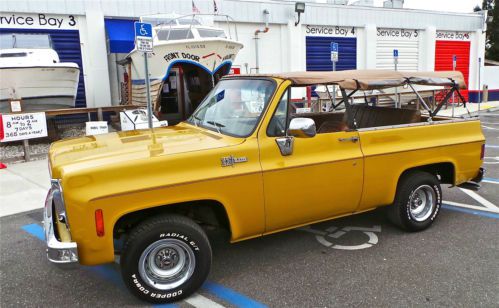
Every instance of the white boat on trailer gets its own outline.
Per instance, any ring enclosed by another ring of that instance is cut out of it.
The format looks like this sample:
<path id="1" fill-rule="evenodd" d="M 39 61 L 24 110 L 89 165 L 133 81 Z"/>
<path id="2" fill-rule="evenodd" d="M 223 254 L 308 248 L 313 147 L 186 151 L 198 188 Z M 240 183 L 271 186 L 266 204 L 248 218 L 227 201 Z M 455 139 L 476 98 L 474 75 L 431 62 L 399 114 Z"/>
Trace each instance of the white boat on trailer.
<path id="1" fill-rule="evenodd" d="M 6 113 L 10 112 L 9 100 L 22 100 L 22 111 L 36 111 L 74 107 L 79 79 L 80 69 L 76 63 L 61 63 L 57 52 L 51 48 L 50 36 L 36 35 L 37 40 L 33 40 L 33 35 L 15 34 L 17 35 L 8 34 L 1 37 L 2 45 L 0 51 L 0 113 Z M 35 42 L 35 48 L 24 47 Z M 30 36 L 25 38 L 22 36 Z"/>
<path id="2" fill-rule="evenodd" d="M 183 16 L 177 15 L 157 15 L 141 17 L 141 22 L 149 22 L 153 24 L 153 52 L 148 59 L 148 63 L 151 86 L 151 97 L 155 111 L 161 119 L 166 119 L 173 123 L 184 119 L 192 113 L 205 95 L 209 92 L 220 78 L 228 73 L 236 56 L 243 44 L 237 41 L 237 29 L 234 28 L 235 39 L 232 38 L 231 26 L 229 22 L 230 17 L 226 15 L 197 14 Z M 144 106 L 146 102 L 145 85 L 145 70 L 143 53 L 133 49 L 127 57 L 131 62 L 130 71 L 132 87 L 131 103 L 140 106 Z M 209 17 L 225 18 L 228 31 L 218 27 L 203 25 L 200 20 Z"/>

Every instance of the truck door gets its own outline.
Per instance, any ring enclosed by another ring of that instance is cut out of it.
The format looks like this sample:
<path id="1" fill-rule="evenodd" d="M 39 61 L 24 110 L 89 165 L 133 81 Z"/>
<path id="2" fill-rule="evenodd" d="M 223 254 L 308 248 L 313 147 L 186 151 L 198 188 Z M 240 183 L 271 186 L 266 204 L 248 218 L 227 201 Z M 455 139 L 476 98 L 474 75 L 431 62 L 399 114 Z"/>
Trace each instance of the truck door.
<path id="1" fill-rule="evenodd" d="M 258 135 L 263 176 L 266 219 L 266 232 L 270 232 L 354 212 L 359 203 L 361 195 L 363 182 L 363 157 L 361 152 L 358 131 L 343 131 L 319 133 L 315 137 L 305 138 L 294 137 L 293 151 L 290 155 L 284 156 L 275 141 L 283 137 L 287 114 L 288 121 L 291 116 L 295 116 L 290 111 L 290 88 L 288 88 L 279 101 L 273 103 Z M 299 115 L 307 118 L 307 114 Z"/>

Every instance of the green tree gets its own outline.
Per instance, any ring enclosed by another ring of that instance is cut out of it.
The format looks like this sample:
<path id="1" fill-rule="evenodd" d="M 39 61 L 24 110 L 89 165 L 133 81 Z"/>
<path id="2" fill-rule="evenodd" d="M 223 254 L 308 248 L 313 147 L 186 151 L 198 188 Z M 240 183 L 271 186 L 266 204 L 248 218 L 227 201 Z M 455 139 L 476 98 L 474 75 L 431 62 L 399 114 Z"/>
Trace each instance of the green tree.
<path id="1" fill-rule="evenodd" d="M 499 4 L 498 6 L 499 0 L 483 0 L 482 7 L 483 10 L 488 10 L 488 16 L 492 16 L 492 21 L 487 23 L 486 42 L 486 58 L 495 61 L 499 61 Z"/>

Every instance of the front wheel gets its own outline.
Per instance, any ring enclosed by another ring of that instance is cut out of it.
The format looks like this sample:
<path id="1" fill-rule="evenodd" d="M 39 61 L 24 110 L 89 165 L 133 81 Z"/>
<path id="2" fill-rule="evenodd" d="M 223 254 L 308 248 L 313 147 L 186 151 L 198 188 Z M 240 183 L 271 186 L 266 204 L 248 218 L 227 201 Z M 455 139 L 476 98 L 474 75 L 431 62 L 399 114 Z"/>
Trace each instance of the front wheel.
<path id="1" fill-rule="evenodd" d="M 210 271 L 212 255 L 211 247 L 206 235 L 199 225 L 188 218 L 177 215 L 164 215 L 143 222 L 132 230 L 123 248 L 121 259 L 121 270 L 123 280 L 132 293 L 141 299 L 155 303 L 166 303 L 176 301 L 188 296 L 195 292 L 206 279 Z"/>
<path id="2" fill-rule="evenodd" d="M 388 207 L 388 217 L 393 223 L 402 228 L 409 231 L 420 231 L 429 227 L 436 218 L 440 210 L 442 199 L 442 194 L 439 180 L 433 175 L 429 173 L 420 171 L 413 171 L 403 175 L 399 182 L 394 204 Z"/>

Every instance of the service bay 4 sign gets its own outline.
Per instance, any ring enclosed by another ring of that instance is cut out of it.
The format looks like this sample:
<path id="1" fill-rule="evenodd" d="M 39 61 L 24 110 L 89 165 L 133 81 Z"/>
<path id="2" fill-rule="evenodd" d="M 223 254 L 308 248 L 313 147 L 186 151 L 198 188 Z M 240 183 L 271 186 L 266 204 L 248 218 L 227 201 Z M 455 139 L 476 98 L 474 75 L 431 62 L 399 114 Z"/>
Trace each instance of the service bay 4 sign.
<path id="1" fill-rule="evenodd" d="M 43 137 L 47 137 L 47 130 L 45 113 L 41 112 L 39 113 L 34 113 L 12 114 L 2 115 L 2 133 L 0 134 L 1 142 L 5 142 L 23 140 Z"/>

